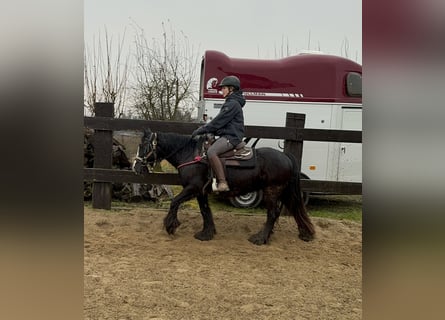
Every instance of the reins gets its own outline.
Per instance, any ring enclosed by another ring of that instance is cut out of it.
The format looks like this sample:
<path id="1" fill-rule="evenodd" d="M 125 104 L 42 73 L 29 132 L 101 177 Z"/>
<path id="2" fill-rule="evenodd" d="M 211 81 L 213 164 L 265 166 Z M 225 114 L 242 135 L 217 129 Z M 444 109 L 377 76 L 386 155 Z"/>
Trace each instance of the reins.
<path id="1" fill-rule="evenodd" d="M 200 162 L 202 159 L 203 158 L 199 155 L 197 155 L 192 161 L 188 162 L 178 165 L 177 169 L 181 168 L 181 167 L 190 165 L 196 163 Z"/>

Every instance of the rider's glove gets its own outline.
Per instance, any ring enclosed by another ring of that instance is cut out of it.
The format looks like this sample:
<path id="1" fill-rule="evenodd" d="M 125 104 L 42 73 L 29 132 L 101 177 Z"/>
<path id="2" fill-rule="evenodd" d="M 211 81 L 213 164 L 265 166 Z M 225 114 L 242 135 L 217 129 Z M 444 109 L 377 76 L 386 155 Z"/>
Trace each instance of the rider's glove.
<path id="1" fill-rule="evenodd" d="M 199 127 L 198 129 L 194 130 L 192 134 L 192 138 L 196 137 L 196 136 L 201 134 L 204 133 L 205 130 L 204 130 L 203 126 Z"/>

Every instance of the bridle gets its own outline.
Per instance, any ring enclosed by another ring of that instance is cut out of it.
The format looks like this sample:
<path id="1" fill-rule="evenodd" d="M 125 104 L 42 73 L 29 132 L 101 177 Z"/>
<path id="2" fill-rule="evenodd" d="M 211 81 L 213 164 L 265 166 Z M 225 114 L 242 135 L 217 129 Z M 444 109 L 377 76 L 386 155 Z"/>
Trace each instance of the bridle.
<path id="1" fill-rule="evenodd" d="M 157 141 L 157 133 L 151 133 L 149 139 L 148 146 L 148 150 L 146 154 L 141 157 L 139 155 L 139 148 L 138 146 L 137 154 L 135 158 L 135 160 L 139 161 L 143 164 L 142 165 L 146 166 L 149 172 L 152 173 L 157 162 L 157 155 L 156 151 Z M 149 158 L 152 157 L 153 155 L 153 160 L 149 162 Z M 134 163 L 133 168 L 135 165 Z"/>
<path id="2" fill-rule="evenodd" d="M 133 171 L 136 172 L 136 163 L 140 163 L 142 165 L 146 167 L 149 173 L 153 173 L 158 161 L 157 147 L 158 141 L 158 136 L 156 132 L 151 132 L 148 141 L 148 149 L 145 155 L 140 156 L 140 144 L 138 148 L 136 156 L 135 156 L 132 168 Z M 161 159 L 168 159 L 177 153 L 185 147 L 185 145 L 181 145 L 174 150 L 167 156 L 162 156 L 161 152 Z M 196 156 L 193 161 L 188 162 L 178 165 L 178 169 L 183 166 L 186 166 L 191 164 L 196 163 L 201 161 L 201 156 Z M 150 160 L 148 159 L 153 158 Z"/>

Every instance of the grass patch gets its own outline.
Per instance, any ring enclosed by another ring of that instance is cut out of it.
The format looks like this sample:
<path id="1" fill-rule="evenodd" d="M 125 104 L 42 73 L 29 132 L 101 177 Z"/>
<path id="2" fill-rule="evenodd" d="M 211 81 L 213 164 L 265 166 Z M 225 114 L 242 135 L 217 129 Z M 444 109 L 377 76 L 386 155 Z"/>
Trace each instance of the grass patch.
<path id="1" fill-rule="evenodd" d="M 310 198 L 307 208 L 310 216 L 321 217 L 344 220 L 342 219 L 362 222 L 362 195 L 315 195 Z"/>
<path id="2" fill-rule="evenodd" d="M 362 196 L 350 195 L 318 195 L 314 196 L 311 196 L 307 209 L 308 212 L 311 217 L 322 217 L 341 220 L 350 220 L 358 222 L 362 222 Z M 237 214 L 266 214 L 265 208 L 260 206 L 260 207 L 251 209 L 245 208 L 235 208 L 228 202 L 212 194 L 209 198 L 210 205 L 213 211 L 218 211 L 218 210 L 230 212 Z"/>
<path id="3" fill-rule="evenodd" d="M 307 208 L 308 212 L 311 217 L 321 217 L 342 220 L 349 220 L 358 222 L 362 222 L 362 195 L 312 195 Z M 226 200 L 212 193 L 209 197 L 209 204 L 213 212 L 221 211 L 244 215 L 251 215 L 256 214 L 265 215 L 266 211 L 263 207 L 253 208 L 235 208 Z M 134 203 L 112 201 L 112 211 L 117 212 L 129 211 L 135 208 L 147 208 L 160 209 L 168 211 L 170 204 L 170 199 L 167 197 L 163 197 L 157 201 L 145 201 Z M 180 209 L 189 209 L 199 211 L 199 206 L 196 198 L 182 204 Z M 182 190 L 182 186 L 170 186 L 175 196 Z M 92 208 L 91 201 L 83 202 L 86 207 Z"/>

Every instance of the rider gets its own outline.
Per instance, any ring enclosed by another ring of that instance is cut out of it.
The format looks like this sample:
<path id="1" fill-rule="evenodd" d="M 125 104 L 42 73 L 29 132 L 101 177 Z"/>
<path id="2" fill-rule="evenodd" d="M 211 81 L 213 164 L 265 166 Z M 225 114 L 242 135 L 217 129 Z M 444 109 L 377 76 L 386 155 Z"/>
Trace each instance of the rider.
<path id="1" fill-rule="evenodd" d="M 229 187 L 227 183 L 223 166 L 218 156 L 223 153 L 233 149 L 237 145 L 241 142 L 244 136 L 244 123 L 243 108 L 246 101 L 240 88 L 240 81 L 238 77 L 232 75 L 224 78 L 218 86 L 221 90 L 225 101 L 218 114 L 213 120 L 197 129 L 192 133 L 192 137 L 206 133 L 212 133 L 219 137 L 209 148 L 207 152 L 207 156 L 210 164 L 217 177 L 217 192 L 229 191 Z"/>

